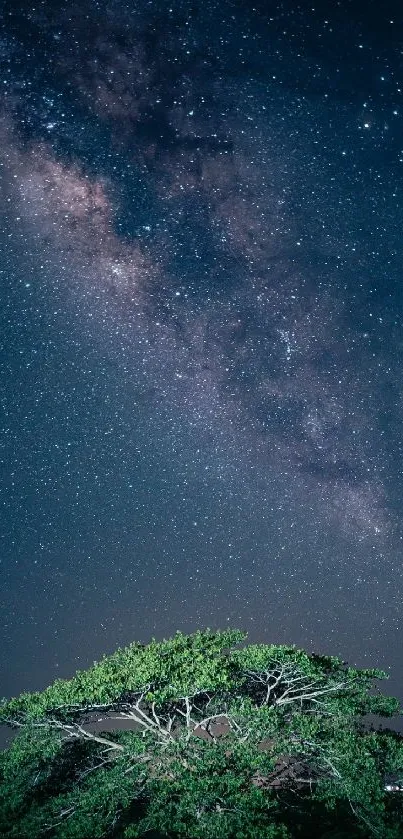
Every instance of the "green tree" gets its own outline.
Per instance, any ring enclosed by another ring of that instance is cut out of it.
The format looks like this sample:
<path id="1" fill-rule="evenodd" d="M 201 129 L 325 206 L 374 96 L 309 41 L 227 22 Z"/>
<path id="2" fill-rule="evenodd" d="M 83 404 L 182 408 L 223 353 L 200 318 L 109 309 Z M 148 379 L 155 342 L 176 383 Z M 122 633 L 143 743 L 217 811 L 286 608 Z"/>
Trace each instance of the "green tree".
<path id="1" fill-rule="evenodd" d="M 367 713 L 389 717 L 400 712 L 397 700 L 382 695 L 375 683 L 387 676 L 382 671 L 353 669 L 336 657 L 309 654 L 292 646 L 243 645 L 247 635 L 237 630 L 218 632 L 206 630 L 187 636 L 178 632 L 173 638 L 120 649 L 68 680 L 57 680 L 45 690 L 1 701 L 0 720 L 16 729 L 15 740 L 0 756 L 0 835 L 6 839 L 35 839 L 43 836 L 58 839 L 92 839 L 96 837 L 195 839 L 315 839 L 347 839 L 373 837 L 397 839 L 403 835 L 403 794 L 387 790 L 387 780 L 403 777 L 403 738 L 389 730 L 375 730 L 364 724 Z M 122 720 L 131 722 L 131 730 L 122 730 Z"/>

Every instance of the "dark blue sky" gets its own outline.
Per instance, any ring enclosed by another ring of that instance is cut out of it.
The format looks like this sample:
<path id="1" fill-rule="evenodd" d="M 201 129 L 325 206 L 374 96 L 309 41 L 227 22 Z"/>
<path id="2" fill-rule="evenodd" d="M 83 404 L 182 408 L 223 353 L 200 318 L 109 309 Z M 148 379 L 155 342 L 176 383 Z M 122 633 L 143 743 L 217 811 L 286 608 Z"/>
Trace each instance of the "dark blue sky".
<path id="1" fill-rule="evenodd" d="M 403 27 L 398 7 L 366 3 L 313 4 L 220 2 L 170 3 L 81 3 L 3 4 L 0 44 L 2 98 L 0 116 L 1 308 L 1 540 L 3 633 L 0 656 L 2 694 L 41 688 L 57 675 L 66 676 L 119 645 L 204 627 L 236 626 L 248 630 L 250 640 L 290 643 L 339 655 L 357 665 L 391 668 L 391 690 L 402 694 L 400 636 L 402 616 L 402 317 Z"/>

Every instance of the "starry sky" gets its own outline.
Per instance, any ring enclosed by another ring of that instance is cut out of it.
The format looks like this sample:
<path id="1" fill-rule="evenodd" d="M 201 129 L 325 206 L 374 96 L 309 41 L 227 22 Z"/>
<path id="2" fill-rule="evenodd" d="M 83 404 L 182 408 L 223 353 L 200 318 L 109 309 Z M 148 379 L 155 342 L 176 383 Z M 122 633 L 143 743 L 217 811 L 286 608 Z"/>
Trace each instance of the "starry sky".
<path id="1" fill-rule="evenodd" d="M 388 690 L 403 697 L 400 636 L 402 620 L 403 346 L 402 324 L 403 118 L 403 17 L 398 3 L 322 2 L 219 0 L 55 1 L 16 2 L 2 2 L 0 38 L 0 338 L 1 598 L 0 694 L 38 689 L 124 644 L 203 628 L 240 627 L 256 642 L 290 643 L 340 656 L 355 665 L 384 667 L 392 672 Z"/>

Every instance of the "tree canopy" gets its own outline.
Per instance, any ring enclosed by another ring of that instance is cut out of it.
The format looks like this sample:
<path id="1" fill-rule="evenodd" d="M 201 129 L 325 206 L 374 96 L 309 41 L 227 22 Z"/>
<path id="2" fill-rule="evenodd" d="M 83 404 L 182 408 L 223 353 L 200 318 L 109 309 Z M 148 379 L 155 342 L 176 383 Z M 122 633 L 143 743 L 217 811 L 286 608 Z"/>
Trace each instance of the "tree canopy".
<path id="1" fill-rule="evenodd" d="M 403 737 L 387 729 L 377 730 L 366 722 L 368 713 L 387 718 L 400 713 L 398 700 L 383 695 L 376 684 L 387 675 L 380 670 L 351 668 L 337 657 L 311 654 L 290 645 L 245 644 L 247 635 L 239 630 L 213 631 L 209 629 L 143 645 L 136 642 L 102 659 L 70 679 L 59 679 L 44 690 L 1 701 L 0 721 L 14 728 L 17 736 L 0 757 L 0 835 L 6 839 L 35 839 L 42 836 L 58 839 L 97 839 L 101 837 L 188 839 L 339 839 L 372 837 L 399 839 L 403 834 L 403 755 Z"/>

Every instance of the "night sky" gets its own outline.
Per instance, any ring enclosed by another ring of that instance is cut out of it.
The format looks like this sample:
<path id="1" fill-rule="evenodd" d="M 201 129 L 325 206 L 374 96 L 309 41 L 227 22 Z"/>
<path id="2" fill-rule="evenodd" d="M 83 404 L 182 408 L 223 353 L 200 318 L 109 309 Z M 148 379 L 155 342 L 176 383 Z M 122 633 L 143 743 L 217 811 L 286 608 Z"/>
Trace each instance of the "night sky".
<path id="1" fill-rule="evenodd" d="M 355 665 L 391 668 L 390 692 L 402 695 L 403 381 L 403 17 L 399 3 L 353 2 L 310 3 L 233 0 L 174 0 L 9 2 L 1 8 L 0 207 L 1 611 L 0 694 L 39 689 L 125 644 L 205 628 L 239 627 L 249 632 L 249 641 L 287 643 L 338 655 Z"/>

